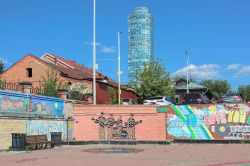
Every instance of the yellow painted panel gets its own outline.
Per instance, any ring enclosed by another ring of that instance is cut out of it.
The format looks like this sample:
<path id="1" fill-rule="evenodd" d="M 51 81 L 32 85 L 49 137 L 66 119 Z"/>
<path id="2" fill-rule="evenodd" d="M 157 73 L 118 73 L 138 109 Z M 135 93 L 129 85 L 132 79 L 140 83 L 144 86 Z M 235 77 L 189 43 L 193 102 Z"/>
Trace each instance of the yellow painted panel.
<path id="1" fill-rule="evenodd" d="M 4 119 L 0 119 L 0 149 L 8 149 L 12 144 L 12 137 L 11 133 L 26 133 L 26 120 L 22 120 Z"/>

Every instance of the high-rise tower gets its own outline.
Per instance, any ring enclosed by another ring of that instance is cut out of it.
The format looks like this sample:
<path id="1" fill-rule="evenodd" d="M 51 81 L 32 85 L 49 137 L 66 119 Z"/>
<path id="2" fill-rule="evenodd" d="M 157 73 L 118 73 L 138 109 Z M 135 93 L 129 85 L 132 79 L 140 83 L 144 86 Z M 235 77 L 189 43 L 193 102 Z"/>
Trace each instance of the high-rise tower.
<path id="1" fill-rule="evenodd" d="M 153 18 L 150 12 L 147 7 L 136 7 L 131 13 L 129 16 L 128 21 L 128 82 L 131 84 L 136 83 L 136 76 L 138 71 L 142 69 L 143 69 L 144 63 L 149 61 L 153 59 L 154 55 L 154 49 L 153 22 Z"/>

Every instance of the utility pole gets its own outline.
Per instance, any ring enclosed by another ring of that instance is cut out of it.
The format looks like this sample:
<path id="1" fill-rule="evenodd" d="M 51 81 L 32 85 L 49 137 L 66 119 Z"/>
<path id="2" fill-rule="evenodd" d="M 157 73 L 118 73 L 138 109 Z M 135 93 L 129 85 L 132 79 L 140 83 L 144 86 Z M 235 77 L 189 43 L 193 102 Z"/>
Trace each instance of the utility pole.
<path id="1" fill-rule="evenodd" d="M 121 75 L 120 66 L 120 36 L 121 32 L 118 32 L 118 73 L 117 71 L 118 77 L 118 103 L 120 106 L 121 100 L 121 94 L 120 79 L 120 73 Z"/>
<path id="2" fill-rule="evenodd" d="M 187 81 L 186 88 L 187 86 L 186 93 L 189 94 L 189 58 L 187 54 L 187 50 L 185 53 L 186 53 L 187 61 L 187 77 L 186 75 L 187 79 Z"/>
<path id="3" fill-rule="evenodd" d="M 92 87 L 93 91 L 93 105 L 96 105 L 96 0 L 93 0 L 93 89 Z"/>

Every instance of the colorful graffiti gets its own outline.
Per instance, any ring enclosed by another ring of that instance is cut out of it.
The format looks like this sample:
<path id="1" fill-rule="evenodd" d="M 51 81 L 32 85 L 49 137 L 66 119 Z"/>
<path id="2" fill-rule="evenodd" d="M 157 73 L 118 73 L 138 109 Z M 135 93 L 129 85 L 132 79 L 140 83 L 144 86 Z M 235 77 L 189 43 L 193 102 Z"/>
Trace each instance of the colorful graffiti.
<path id="1" fill-rule="evenodd" d="M 63 102 L 61 99 L 35 95 L 19 93 L 15 92 L 0 91 L 0 112 L 24 113 L 31 114 L 51 115 L 59 117 L 64 115 Z"/>
<path id="2" fill-rule="evenodd" d="M 205 108 L 197 108 L 193 106 L 184 105 L 178 106 L 171 106 L 173 111 L 167 112 L 167 121 L 166 119 L 167 127 L 167 134 L 175 138 L 182 139 L 206 140 L 219 139 L 250 139 L 250 109 L 247 105 L 243 104 L 227 104 L 229 105 L 221 104 L 216 105 L 211 105 Z"/>
<path id="3" fill-rule="evenodd" d="M 47 136 L 50 141 L 51 137 L 51 132 L 62 132 L 63 136 L 66 135 L 66 130 L 65 121 L 60 121 L 38 120 L 27 120 L 26 125 L 26 134 L 29 135 L 47 135 Z"/>

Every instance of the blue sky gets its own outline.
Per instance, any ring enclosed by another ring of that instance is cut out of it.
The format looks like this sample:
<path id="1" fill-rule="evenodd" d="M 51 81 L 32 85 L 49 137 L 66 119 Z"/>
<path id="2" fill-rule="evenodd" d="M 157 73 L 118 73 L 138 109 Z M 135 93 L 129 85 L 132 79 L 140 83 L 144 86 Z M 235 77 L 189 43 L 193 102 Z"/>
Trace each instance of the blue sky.
<path id="1" fill-rule="evenodd" d="M 164 63 L 168 71 L 172 74 L 181 74 L 185 73 L 186 58 L 185 53 L 186 49 L 190 58 L 190 66 L 191 76 L 199 81 L 203 79 L 227 79 L 235 90 L 238 85 L 243 85 L 250 84 L 250 64 L 249 60 L 250 54 L 250 0 L 130 0 L 97 0 L 97 62 L 99 66 L 99 71 L 111 77 L 116 80 L 117 62 L 117 32 L 122 30 L 121 41 L 121 67 L 123 72 L 122 79 L 122 83 L 127 83 L 127 18 L 133 8 L 140 6 L 147 6 L 153 14 L 155 27 L 155 57 L 161 59 Z M 91 0 L 0 0 L 0 57 L 6 61 L 8 67 L 23 57 L 26 53 L 32 53 L 39 57 L 46 52 L 50 52 L 68 59 L 75 60 L 80 64 L 90 67 L 92 66 L 92 46 L 91 48 L 92 34 L 93 4 Z"/>

